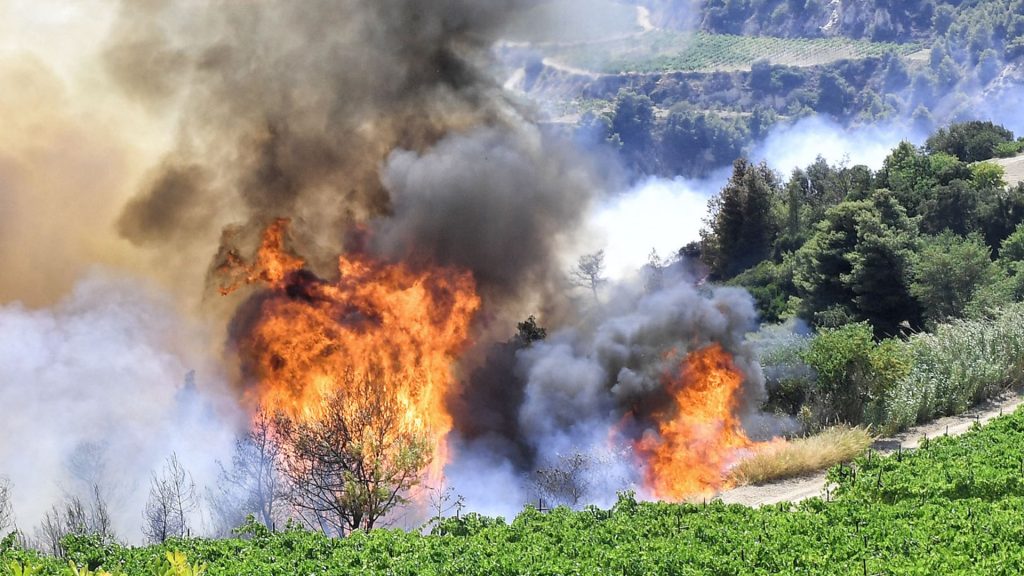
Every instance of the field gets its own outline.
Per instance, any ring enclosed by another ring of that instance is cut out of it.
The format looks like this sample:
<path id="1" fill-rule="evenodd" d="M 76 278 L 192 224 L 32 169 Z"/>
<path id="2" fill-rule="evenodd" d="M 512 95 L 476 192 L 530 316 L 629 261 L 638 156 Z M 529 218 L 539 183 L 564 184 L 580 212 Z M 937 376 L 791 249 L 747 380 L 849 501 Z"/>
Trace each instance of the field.
<path id="1" fill-rule="evenodd" d="M 714 502 L 693 504 L 645 503 L 624 495 L 612 510 L 588 509 L 576 512 L 563 508 L 545 514 L 529 508 L 511 522 L 474 515 L 434 522 L 430 536 L 385 529 L 338 540 L 299 530 L 273 534 L 254 525 L 242 540 L 180 540 L 149 548 L 127 548 L 85 540 L 71 543 L 70 560 L 76 564 L 122 570 L 129 575 L 155 574 L 168 551 L 181 551 L 192 562 L 206 565 L 209 576 L 232 574 L 271 575 L 302 574 L 487 575 L 535 574 L 622 575 L 679 574 L 1018 574 L 1024 563 L 1024 429 L 1024 412 L 1017 412 L 961 435 L 923 442 L 917 450 L 883 458 L 870 453 L 850 466 L 833 469 L 831 498 L 756 508 Z M 40 559 L 33 553 L 0 547 L 1 575 L 27 564 L 44 570 L 39 574 L 69 574 L 66 561 Z"/>
<path id="2" fill-rule="evenodd" d="M 748 69 L 754 61 L 764 58 L 774 64 L 798 66 L 813 66 L 844 59 L 854 59 L 881 55 L 890 51 L 904 56 L 921 48 L 915 44 L 899 44 L 837 38 L 815 39 L 791 39 L 757 36 L 741 36 L 703 33 L 689 34 L 667 31 L 656 31 L 631 38 L 581 46 L 568 47 L 550 51 L 552 60 L 569 67 L 611 74 L 634 72 L 644 73 L 674 71 L 726 71 Z"/>

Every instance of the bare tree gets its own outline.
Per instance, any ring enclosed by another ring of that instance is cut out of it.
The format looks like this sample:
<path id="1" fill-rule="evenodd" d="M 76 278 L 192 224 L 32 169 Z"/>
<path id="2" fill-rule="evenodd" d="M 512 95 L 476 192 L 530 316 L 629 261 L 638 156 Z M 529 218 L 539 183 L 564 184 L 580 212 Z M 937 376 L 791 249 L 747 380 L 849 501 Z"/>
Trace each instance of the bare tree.
<path id="1" fill-rule="evenodd" d="M 652 248 L 648 256 L 648 261 L 643 268 L 644 285 L 646 293 L 651 293 L 656 292 L 662 289 L 664 285 L 664 273 L 670 262 L 660 256 L 655 248 Z"/>
<path id="2" fill-rule="evenodd" d="M 98 486 L 93 486 L 89 500 L 84 500 L 77 496 L 67 496 L 62 503 L 54 505 L 52 509 L 45 514 L 40 525 L 36 530 L 38 545 L 43 551 L 58 557 L 63 557 L 65 553 L 63 542 L 67 536 L 97 535 L 108 541 L 113 541 L 115 537 L 108 507 L 102 496 Z"/>
<path id="3" fill-rule="evenodd" d="M 605 264 L 604 263 L 604 249 L 594 253 L 581 256 L 575 266 L 570 273 L 570 280 L 573 285 L 591 290 L 595 299 L 597 299 L 599 287 L 607 281 L 604 275 Z"/>
<path id="4" fill-rule="evenodd" d="M 618 452 L 596 449 L 591 451 L 559 455 L 548 467 L 537 470 L 534 479 L 534 485 L 537 495 L 554 505 L 565 505 L 575 509 L 589 502 L 595 494 L 612 493 L 627 488 L 630 483 L 627 473 L 620 464 L 629 458 L 628 451 Z"/>
<path id="5" fill-rule="evenodd" d="M 283 450 L 282 469 L 291 486 L 290 502 L 306 522 L 329 534 L 341 536 L 357 529 L 371 530 L 380 519 L 396 506 L 405 503 L 408 490 L 419 482 L 421 472 L 431 458 L 430 445 L 425 432 L 408 428 L 402 420 L 403 410 L 391 389 L 395 384 L 380 374 L 357 376 L 349 372 L 342 387 L 343 392 L 329 398 L 319 418 L 298 422 L 280 414 L 275 419 L 275 427 L 280 437 Z"/>
<path id="6" fill-rule="evenodd" d="M 589 476 L 591 465 L 590 457 L 581 453 L 574 453 L 569 455 L 560 455 L 557 463 L 551 467 L 537 470 L 535 480 L 535 487 L 539 495 L 556 505 L 563 504 L 574 508 L 585 498 L 590 488 L 590 481 Z"/>
<path id="7" fill-rule="evenodd" d="M 0 537 L 4 536 L 6 531 L 14 526 L 14 518 L 11 500 L 10 483 L 6 478 L 0 476 Z"/>
<path id="8" fill-rule="evenodd" d="M 186 537 L 190 533 L 189 516 L 198 506 L 197 488 L 191 474 L 186 471 L 174 452 L 168 459 L 160 475 L 154 474 L 151 480 L 150 493 L 144 512 L 143 533 L 150 541 L 156 543 L 163 542 L 172 537 Z"/>
<path id="9" fill-rule="evenodd" d="M 287 485 L 279 470 L 281 446 L 274 432 L 271 416 L 264 412 L 256 414 L 248 433 L 237 439 L 230 469 L 220 463 L 221 471 L 216 495 L 210 498 L 213 511 L 220 524 L 220 532 L 225 533 L 241 525 L 247 515 L 254 514 L 261 523 L 273 530 L 285 516 Z"/>

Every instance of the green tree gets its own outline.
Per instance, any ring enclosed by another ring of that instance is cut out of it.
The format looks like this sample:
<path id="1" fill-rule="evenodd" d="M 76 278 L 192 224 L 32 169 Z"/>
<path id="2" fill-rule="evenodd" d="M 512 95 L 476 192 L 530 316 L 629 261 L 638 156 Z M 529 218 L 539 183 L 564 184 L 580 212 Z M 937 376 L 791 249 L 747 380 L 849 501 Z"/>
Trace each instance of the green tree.
<path id="1" fill-rule="evenodd" d="M 772 200 L 780 192 L 776 175 L 763 163 L 755 165 L 744 159 L 738 159 L 734 164 L 732 176 L 723 190 L 709 201 L 709 214 L 705 222 L 706 226 L 701 232 L 701 251 L 705 262 L 709 267 L 714 277 L 721 279 L 729 278 L 767 258 L 770 254 L 778 229 L 772 213 Z"/>
<path id="2" fill-rule="evenodd" d="M 857 242 L 852 252 L 845 255 L 851 266 L 849 274 L 841 279 L 854 294 L 853 302 L 858 317 L 867 320 L 874 329 L 876 336 L 890 336 L 899 333 L 901 324 L 908 327 L 919 324 L 920 318 L 917 303 L 910 293 L 911 267 L 917 242 L 913 224 L 898 203 L 888 194 L 883 193 L 874 199 L 875 210 L 865 211 L 857 216 Z"/>
<path id="3" fill-rule="evenodd" d="M 989 121 L 971 121 L 949 125 L 949 127 L 940 129 L 926 141 L 927 150 L 947 152 L 957 157 L 962 161 L 971 163 L 994 158 L 996 148 L 998 144 L 1014 141 L 1013 133 L 1004 127 Z"/>
<path id="4" fill-rule="evenodd" d="M 650 164 L 652 137 L 654 126 L 654 106 L 650 98 L 645 95 L 623 90 L 617 96 L 610 123 L 611 139 L 617 139 L 621 144 L 621 152 L 628 161 L 641 168 L 649 169 L 654 168 Z"/>
<path id="5" fill-rule="evenodd" d="M 895 194 L 897 199 L 910 216 L 916 216 L 920 204 L 928 195 L 937 182 L 929 157 L 921 150 L 905 141 L 900 143 L 884 161 L 882 169 L 877 174 L 877 187 L 889 189 Z"/>
<path id="6" fill-rule="evenodd" d="M 949 232 L 925 239 L 914 264 L 913 279 L 910 290 L 920 303 L 928 321 L 934 325 L 952 318 L 963 318 L 971 303 L 986 286 L 996 284 L 1003 278 L 998 267 L 992 262 L 989 249 L 978 234 L 971 234 L 965 238 Z"/>
<path id="7" fill-rule="evenodd" d="M 916 326 L 919 322 L 918 310 L 909 290 L 911 256 L 915 247 L 914 225 L 890 192 L 878 191 L 869 200 L 845 202 L 829 210 L 811 238 L 796 254 L 793 282 L 801 299 L 801 315 L 820 326 L 837 326 L 852 321 L 869 320 L 878 336 L 896 333 L 901 323 Z"/>
<path id="8" fill-rule="evenodd" d="M 920 209 L 921 215 L 920 228 L 923 233 L 934 235 L 947 230 L 959 235 L 965 235 L 977 229 L 979 222 L 979 197 L 976 189 L 968 183 L 962 180 L 955 180 L 948 185 L 936 187 L 922 203 Z"/>

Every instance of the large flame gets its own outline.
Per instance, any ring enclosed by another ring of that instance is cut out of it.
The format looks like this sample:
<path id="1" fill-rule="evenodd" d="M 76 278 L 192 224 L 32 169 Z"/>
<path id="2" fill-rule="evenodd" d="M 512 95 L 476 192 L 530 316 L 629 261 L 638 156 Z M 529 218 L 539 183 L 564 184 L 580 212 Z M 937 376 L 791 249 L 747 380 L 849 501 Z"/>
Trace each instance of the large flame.
<path id="1" fill-rule="evenodd" d="M 655 497 L 666 500 L 680 500 L 687 497 L 715 492 L 727 486 L 727 472 L 747 450 L 757 445 L 746 436 L 737 413 L 744 376 L 734 364 L 730 355 L 717 343 L 688 354 L 676 372 L 666 379 L 666 389 L 673 400 L 667 409 L 654 414 L 659 433 L 645 435 L 637 444 L 638 451 L 646 460 L 646 485 Z"/>
<path id="2" fill-rule="evenodd" d="M 381 391 L 399 404 L 402 421 L 392 428 L 394 432 L 428 437 L 433 453 L 427 480 L 438 481 L 447 458 L 445 438 L 453 423 L 444 401 L 453 380 L 452 368 L 455 356 L 467 342 L 470 322 L 480 303 L 471 274 L 447 268 L 413 270 L 404 265 L 379 262 L 365 256 L 339 256 L 339 279 L 330 283 L 305 270 L 303 260 L 284 249 L 288 220 L 278 220 L 268 227 L 254 262 L 250 266 L 230 253 L 219 272 L 230 281 L 221 290 L 226 294 L 247 283 L 265 284 L 269 291 L 259 300 L 257 318 L 238 339 L 239 353 L 257 380 L 253 400 L 266 411 L 282 411 L 295 420 L 310 420 L 321 415 L 329 398 L 370 377 L 387 389 Z M 353 390 L 350 398 L 366 398 Z"/>

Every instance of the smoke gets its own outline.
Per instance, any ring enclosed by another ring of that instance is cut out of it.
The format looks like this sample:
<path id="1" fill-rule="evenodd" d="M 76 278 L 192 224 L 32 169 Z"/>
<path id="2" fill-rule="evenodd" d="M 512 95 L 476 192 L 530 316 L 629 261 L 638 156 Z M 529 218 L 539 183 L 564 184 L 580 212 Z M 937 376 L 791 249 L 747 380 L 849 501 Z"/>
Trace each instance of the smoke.
<path id="1" fill-rule="evenodd" d="M 816 115 L 774 128 L 762 143 L 756 146 L 750 157 L 758 161 L 763 160 L 772 168 L 786 174 L 795 168 L 809 166 L 820 156 L 832 164 L 865 165 L 874 170 L 880 169 L 884 160 L 903 139 L 920 145 L 928 135 L 920 133 L 912 127 L 898 121 L 846 128 L 823 116 Z"/>
<path id="2" fill-rule="evenodd" d="M 745 335 L 756 328 L 756 313 L 752 299 L 744 290 L 729 288 L 697 288 L 679 265 L 663 270 L 659 285 L 622 281 L 609 286 L 599 302 L 580 302 L 579 321 L 552 333 L 548 338 L 520 348 L 516 354 L 515 383 L 521 390 L 514 411 L 517 425 L 478 436 L 476 440 L 459 439 L 456 463 L 446 470 L 449 481 L 467 496 L 469 505 L 502 509 L 506 514 L 522 505 L 522 493 L 530 493 L 536 470 L 558 465 L 567 455 L 580 454 L 585 461 L 600 460 L 600 467 L 584 476 L 587 492 L 584 502 L 604 504 L 614 501 L 616 491 L 639 487 L 641 471 L 629 447 L 652 427 L 652 415 L 667 408 L 670 399 L 664 389 L 664 381 L 682 356 L 716 342 L 723 346 L 745 377 L 739 413 L 752 417 L 766 397 L 763 375 Z M 486 502 L 472 499 L 478 479 L 471 471 L 480 463 L 488 463 L 494 488 L 485 492 Z M 771 419 L 756 419 L 763 428 L 747 431 L 757 437 L 768 437 L 779 427 Z M 514 454 L 509 458 L 498 458 L 502 454 Z"/>
<path id="3" fill-rule="evenodd" d="M 138 537 L 151 476 L 174 450 L 200 485 L 210 485 L 216 475 L 215 460 L 229 455 L 238 417 L 217 366 L 206 356 L 203 342 L 209 337 L 203 330 L 184 321 L 170 297 L 151 286 L 94 270 L 83 278 L 67 296 L 50 309 L 32 310 L 17 302 L 0 307 L 0 396 L 5 415 L 0 424 L 0 472 L 11 479 L 14 510 L 20 527 L 29 531 L 49 507 L 69 495 L 88 499 L 95 484 L 111 508 L 116 534 L 134 541 Z M 186 386 L 186 376 L 195 369 L 194 385 Z"/>
<path id="4" fill-rule="evenodd" d="M 615 182 L 610 169 L 535 126 L 531 113 L 509 99 L 486 71 L 490 47 L 505 24 L 528 0 L 405 0 L 215 1 L 184 6 L 170 0 L 86 4 L 102 13 L 95 28 L 54 54 L 0 54 L 0 79 L 21 89 L 0 94 L 0 111 L 13 120 L 0 141 L 0 255 L 5 265 L 0 301 L 28 300 L 0 308 L 0 400 L 12 416 L 0 424 L 0 474 L 10 476 L 21 526 L 35 522 L 52 503 L 92 482 L 125 480 L 106 487 L 121 535 L 136 537 L 150 476 L 175 451 L 200 484 L 212 484 L 216 458 L 226 459 L 240 414 L 237 388 L 247 386 L 223 340 L 227 324 L 244 325 L 241 299 L 208 298 L 199 310 L 192 304 L 210 294 L 210 268 L 255 248 L 260 230 L 279 217 L 291 219 L 289 246 L 322 278 L 335 276 L 338 253 L 362 248 L 386 259 L 469 269 L 485 297 L 476 346 L 462 366 L 467 387 L 451 403 L 457 431 L 449 474 L 475 510 L 494 511 L 487 497 L 517 510 L 530 490 L 522 481 L 535 469 L 559 466 L 568 454 L 587 454 L 589 502 L 607 503 L 616 490 L 638 480 L 629 451 L 609 450 L 609 435 L 623 434 L 626 447 L 651 427 L 650 416 L 668 402 L 662 386 L 668 353 L 684 354 L 714 341 L 722 344 L 746 376 L 743 411 L 752 412 L 763 396 L 763 379 L 743 336 L 755 320 L 751 299 L 738 290 L 696 288 L 678 271 L 667 271 L 659 288 L 626 281 L 608 287 L 600 304 L 568 294 L 564 276 L 573 253 L 593 244 L 589 219 Z M 489 362 L 487 331 L 497 331 L 530 311 L 538 311 L 554 330 L 547 342 L 501 344 Z M 644 223 L 625 197 L 608 212 L 606 228 L 690 229 L 664 217 Z M 697 212 L 692 192 L 661 192 L 650 182 L 644 189 L 657 201 L 677 196 L 687 219 Z M 58 36 L 84 14 L 71 11 L 30 29 Z M 674 235 L 641 238 L 644 261 L 651 247 L 667 250 Z M 94 261 L 118 268 L 107 275 L 86 272 Z M 125 273 L 160 280 L 162 288 L 120 277 Z M 197 393 L 184 383 L 190 369 L 196 370 Z M 634 215 L 616 222 L 617 209 Z M 629 261 L 615 254 L 619 272 Z M 199 328 L 188 320 L 202 311 Z"/>
<path id="5" fill-rule="evenodd" d="M 471 270 L 485 293 L 504 300 L 525 288 L 554 294 L 562 272 L 556 256 L 573 244 L 593 193 L 602 185 L 584 157 L 562 148 L 537 129 L 526 125 L 504 130 L 488 128 L 446 138 L 424 154 L 398 149 L 390 155 L 383 171 L 383 185 L 391 193 L 392 213 L 376 222 L 373 230 L 379 253 L 395 259 L 425 260 Z"/>
<path id="6" fill-rule="evenodd" d="M 397 148 L 422 154 L 443 138 L 482 126 L 508 126 L 521 120 L 480 67 L 496 28 L 519 3 L 513 0 L 427 2 L 423 0 L 359 0 L 292 3 L 267 1 L 245 3 L 213 2 L 200 9 L 181 10 L 172 2 L 124 2 L 105 56 L 108 69 L 127 93 L 156 112 L 173 105 L 180 109 L 177 143 L 120 216 L 119 232 L 135 244 L 165 251 L 169 246 L 199 274 L 216 250 L 223 229 L 230 225 L 260 228 L 277 217 L 292 217 L 297 250 L 310 260 L 316 272 L 328 274 L 352 227 L 391 212 L 391 199 L 381 180 L 380 167 Z"/>
<path id="7" fill-rule="evenodd" d="M 697 241 L 706 215 L 708 198 L 722 188 L 728 179 L 728 171 L 724 168 L 707 179 L 694 180 L 678 177 L 670 179 L 651 177 L 642 180 L 629 190 L 603 203 L 594 212 L 587 223 L 604 242 L 607 269 L 610 277 L 620 279 L 635 275 L 648 260 L 653 251 L 659 258 L 672 259 L 686 243 Z"/>

